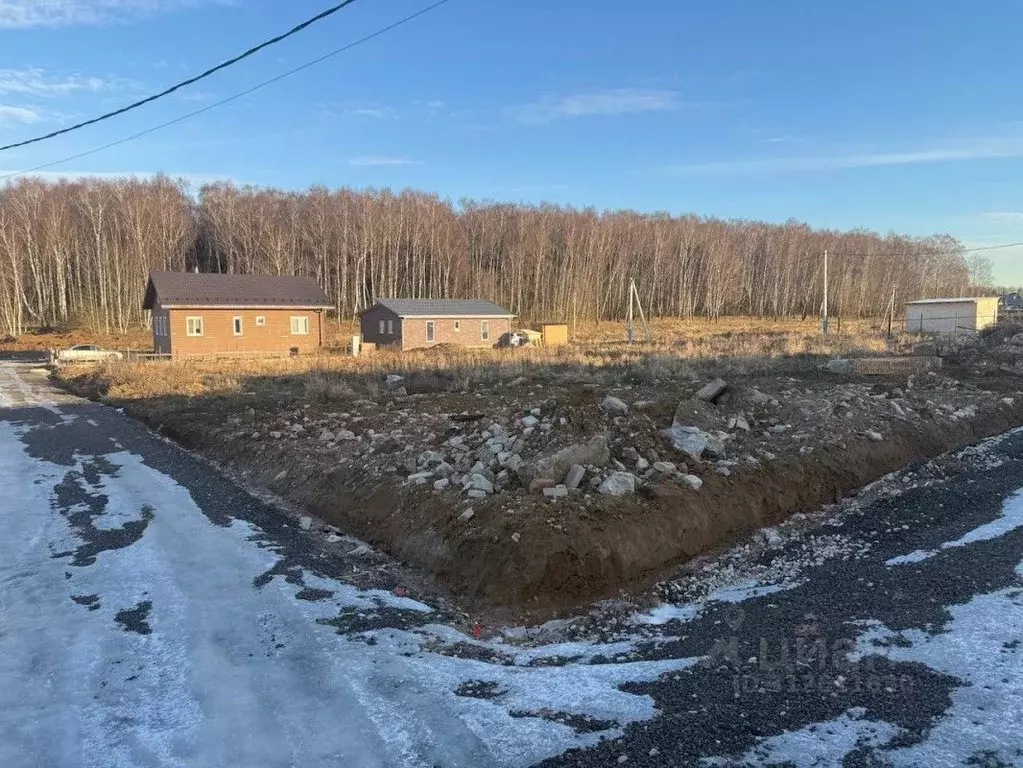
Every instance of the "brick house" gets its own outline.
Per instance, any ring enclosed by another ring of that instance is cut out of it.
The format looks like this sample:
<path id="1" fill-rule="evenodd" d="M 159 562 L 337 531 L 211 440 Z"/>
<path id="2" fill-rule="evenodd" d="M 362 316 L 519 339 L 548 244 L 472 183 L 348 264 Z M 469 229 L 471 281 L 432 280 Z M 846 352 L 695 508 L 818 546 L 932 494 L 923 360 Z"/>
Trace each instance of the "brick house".
<path id="1" fill-rule="evenodd" d="M 441 343 L 470 347 L 493 347 L 503 335 L 511 331 L 511 322 L 515 315 L 491 302 L 482 300 L 429 299 L 390 299 L 380 299 L 371 307 L 360 313 L 361 333 L 364 341 L 378 346 L 399 345 L 402 350 L 431 347 Z"/>
<path id="2" fill-rule="evenodd" d="M 330 305 L 324 292 L 315 279 L 306 277 L 239 274 L 153 272 L 149 279 L 142 308 L 152 311 L 153 344 L 156 353 L 169 354 L 176 359 L 209 354 L 269 352 L 298 354 L 315 352 L 324 342 L 323 313 Z"/>

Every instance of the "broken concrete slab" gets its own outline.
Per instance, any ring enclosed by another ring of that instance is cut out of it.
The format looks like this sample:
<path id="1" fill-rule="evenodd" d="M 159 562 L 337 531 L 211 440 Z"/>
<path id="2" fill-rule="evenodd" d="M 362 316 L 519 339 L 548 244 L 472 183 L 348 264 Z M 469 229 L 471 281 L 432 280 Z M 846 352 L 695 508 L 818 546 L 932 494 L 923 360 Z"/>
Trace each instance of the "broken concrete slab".
<path id="1" fill-rule="evenodd" d="M 565 485 L 557 485 L 549 487 L 543 489 L 543 496 L 554 499 L 566 497 L 569 495 L 569 488 Z"/>
<path id="2" fill-rule="evenodd" d="M 629 413 L 629 407 L 622 399 L 609 395 L 604 398 L 601 404 L 601 409 L 610 414 L 617 415 L 623 415 Z"/>
<path id="3" fill-rule="evenodd" d="M 711 403 L 718 399 L 728 388 L 727 382 L 720 378 L 715 378 L 708 382 L 694 395 L 695 399 Z"/>
<path id="4" fill-rule="evenodd" d="M 700 490 L 703 484 L 703 480 L 698 476 L 691 474 L 684 474 L 678 480 L 693 490 Z"/>
<path id="5" fill-rule="evenodd" d="M 569 470 L 565 477 L 564 484 L 568 489 L 575 489 L 579 487 L 585 476 L 585 468 L 581 465 L 575 463 Z"/>
<path id="6" fill-rule="evenodd" d="M 675 449 L 687 455 L 693 459 L 699 461 L 709 445 L 708 437 L 699 428 L 691 426 L 674 426 L 662 431 L 662 435 L 670 442 Z"/>
<path id="7" fill-rule="evenodd" d="M 553 480 L 557 482 L 564 478 L 571 467 L 576 464 L 583 465 L 604 466 L 610 462 L 609 442 L 606 435 L 598 435 L 585 442 L 572 444 L 552 453 L 546 454 L 522 465 L 518 471 L 518 475 L 526 485 L 540 478 Z"/>
<path id="8" fill-rule="evenodd" d="M 598 488 L 598 492 L 605 495 L 616 496 L 624 496 L 635 492 L 636 482 L 635 476 L 628 472 L 617 471 L 610 474 L 602 482 Z"/>

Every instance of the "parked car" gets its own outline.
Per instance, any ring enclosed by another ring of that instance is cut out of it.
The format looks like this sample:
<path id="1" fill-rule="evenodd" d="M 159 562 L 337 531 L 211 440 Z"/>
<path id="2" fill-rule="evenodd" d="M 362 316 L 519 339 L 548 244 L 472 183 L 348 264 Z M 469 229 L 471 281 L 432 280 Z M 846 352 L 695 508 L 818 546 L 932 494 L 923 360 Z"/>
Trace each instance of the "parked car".
<path id="1" fill-rule="evenodd" d="M 96 345 L 84 344 L 79 345 L 75 345 L 65 350 L 59 350 L 56 354 L 56 358 L 58 362 L 80 362 L 99 361 L 117 359 L 122 359 L 123 355 L 119 352 L 112 350 L 106 350 Z"/>

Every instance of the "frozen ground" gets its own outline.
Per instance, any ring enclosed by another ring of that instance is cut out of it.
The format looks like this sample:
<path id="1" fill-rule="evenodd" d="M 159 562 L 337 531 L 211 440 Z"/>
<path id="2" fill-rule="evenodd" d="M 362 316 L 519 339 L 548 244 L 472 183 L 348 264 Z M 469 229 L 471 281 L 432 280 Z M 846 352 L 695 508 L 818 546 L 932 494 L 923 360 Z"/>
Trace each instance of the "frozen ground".
<path id="1" fill-rule="evenodd" d="M 1023 433 L 1011 434 L 958 457 L 956 474 L 939 462 L 915 468 L 912 484 L 899 478 L 812 525 L 782 526 L 759 547 L 742 547 L 714 561 L 684 584 L 659 585 L 663 603 L 610 625 L 603 608 L 539 635 L 511 630 L 500 641 L 482 642 L 454 628 L 444 611 L 384 589 L 363 588 L 351 560 L 333 554 L 286 514 L 259 501 L 115 411 L 56 393 L 40 374 L 12 363 L 0 368 L 0 766 L 477 766 L 574 765 L 1023 766 L 1023 475 Z"/>

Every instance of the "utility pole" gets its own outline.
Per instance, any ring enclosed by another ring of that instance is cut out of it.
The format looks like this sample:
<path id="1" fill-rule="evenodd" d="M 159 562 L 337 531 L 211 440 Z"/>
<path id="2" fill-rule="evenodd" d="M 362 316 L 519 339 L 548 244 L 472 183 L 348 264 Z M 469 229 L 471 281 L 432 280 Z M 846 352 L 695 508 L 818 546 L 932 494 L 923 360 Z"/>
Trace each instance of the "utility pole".
<path id="1" fill-rule="evenodd" d="M 824 261 L 823 268 L 823 294 L 822 317 L 822 334 L 826 337 L 829 333 L 828 279 L 828 250 L 826 248 L 823 254 Z"/>
<path id="2" fill-rule="evenodd" d="M 652 343 L 652 334 L 643 309 L 638 290 L 635 284 L 634 280 L 630 279 L 629 288 L 628 331 L 628 343 L 633 343 L 634 339 L 634 315 L 633 310 L 635 301 L 635 306 L 638 311 L 644 327 L 645 337 L 646 344 Z"/>
<path id="3" fill-rule="evenodd" d="M 627 318 L 627 342 L 631 345 L 634 341 L 633 306 L 634 282 L 630 279 L 629 290 L 629 302 Z"/>
<path id="4" fill-rule="evenodd" d="M 896 294 L 896 286 L 893 284 L 888 317 L 887 337 L 892 339 L 895 306 Z"/>
<path id="5" fill-rule="evenodd" d="M 578 290 L 577 281 L 573 279 L 572 308 L 571 321 L 572 325 L 571 332 L 571 339 L 573 343 L 576 341 L 577 315 L 577 296 Z"/>

